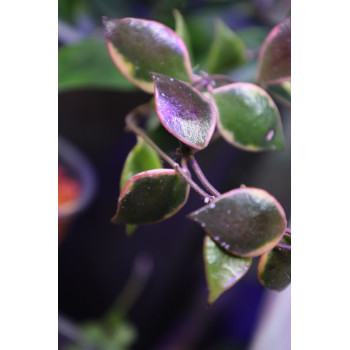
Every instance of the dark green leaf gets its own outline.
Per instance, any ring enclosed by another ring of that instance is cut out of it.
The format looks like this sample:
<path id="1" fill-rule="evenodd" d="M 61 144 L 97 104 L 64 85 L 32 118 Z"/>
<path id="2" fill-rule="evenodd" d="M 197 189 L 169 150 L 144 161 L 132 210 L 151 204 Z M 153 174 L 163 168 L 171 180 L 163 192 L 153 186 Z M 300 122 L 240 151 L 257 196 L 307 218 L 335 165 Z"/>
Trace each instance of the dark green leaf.
<path id="1" fill-rule="evenodd" d="M 262 255 L 259 261 L 258 268 L 258 279 L 262 285 L 269 289 L 280 291 L 286 288 L 290 284 L 291 278 L 291 250 L 280 247 L 277 246 L 269 252 Z M 291 237 L 287 235 L 282 238 L 280 243 L 289 246 L 291 245 Z"/>
<path id="2" fill-rule="evenodd" d="M 115 89 L 128 91 L 135 90 L 135 87 L 116 69 L 107 52 L 104 41 L 97 38 L 91 37 L 75 44 L 65 46 L 59 49 L 58 54 L 58 87 L 59 91 L 63 91 L 75 89 L 88 88 L 86 87 Z"/>
<path id="3" fill-rule="evenodd" d="M 275 85 L 271 85 L 267 86 L 267 90 L 276 100 L 277 101 L 289 107 L 291 106 L 291 82 L 288 82 L 288 81 L 281 84 Z"/>
<path id="4" fill-rule="evenodd" d="M 183 17 L 179 11 L 175 9 L 174 11 L 173 9 L 173 13 L 175 20 L 175 31 L 183 40 L 186 46 L 189 53 L 190 58 L 192 59 L 192 55 L 191 40 L 186 24 Z"/>
<path id="5" fill-rule="evenodd" d="M 259 48 L 262 44 L 267 36 L 269 32 L 269 28 L 267 27 L 255 26 L 249 26 L 251 27 L 247 27 L 237 30 L 236 33 L 239 37 L 244 43 L 247 48 L 251 50 Z"/>
<path id="6" fill-rule="evenodd" d="M 116 215 L 112 219 L 112 223 L 123 224 L 144 224 L 151 223 L 163 220 L 175 214 L 186 202 L 189 191 L 189 186 L 181 176 L 177 174 L 175 170 L 169 169 L 156 169 L 145 171 L 134 176 L 129 180 L 123 188 L 118 201 L 118 206 Z"/>
<path id="7" fill-rule="evenodd" d="M 259 57 L 259 64 L 257 81 L 262 84 L 275 84 L 290 80 L 291 76 L 291 18 L 288 18 L 272 29 L 262 46 Z"/>
<path id="8" fill-rule="evenodd" d="M 192 70 L 188 52 L 182 39 L 173 31 L 169 28 L 158 22 L 133 18 L 115 19 L 110 19 L 104 18 L 105 33 L 108 50 L 113 61 L 126 78 L 146 92 L 153 93 L 153 82 L 149 74 L 151 72 L 159 72 L 189 82 L 192 78 Z"/>
<path id="9" fill-rule="evenodd" d="M 224 292 L 230 288 L 243 277 L 251 266 L 252 258 L 242 258 L 230 255 L 221 249 L 210 237 L 206 235 L 204 241 L 204 260 L 207 282 L 209 289 L 208 305 L 212 304 Z"/>
<path id="10" fill-rule="evenodd" d="M 152 77 L 155 82 L 155 101 L 158 117 L 165 128 L 174 136 L 187 145 L 195 149 L 204 149 L 208 144 L 214 131 L 216 122 L 216 111 L 211 101 L 202 94 L 193 88 L 188 84 L 184 82 L 162 74 L 152 73 Z"/>
<path id="11" fill-rule="evenodd" d="M 274 197 L 262 189 L 246 187 L 230 191 L 218 197 L 209 204 L 190 214 L 190 218 L 199 224 L 210 236 L 214 241 L 228 253 L 243 257 L 252 257 L 260 255 L 270 250 L 278 243 L 282 236 L 286 227 L 286 220 L 284 210 Z"/>
<path id="12" fill-rule="evenodd" d="M 246 61 L 246 57 L 245 46 L 242 40 L 228 27 L 220 19 L 216 22 L 214 38 L 210 49 L 206 66 L 208 73 L 212 74 L 225 72 L 234 68 L 242 64 Z"/>
<path id="13" fill-rule="evenodd" d="M 225 140 L 238 147 L 249 151 L 280 150 L 284 148 L 284 137 L 279 112 L 272 98 L 261 88 L 256 85 L 248 83 L 235 83 L 215 89 L 212 95 L 217 106 L 218 112 L 218 128 Z"/>

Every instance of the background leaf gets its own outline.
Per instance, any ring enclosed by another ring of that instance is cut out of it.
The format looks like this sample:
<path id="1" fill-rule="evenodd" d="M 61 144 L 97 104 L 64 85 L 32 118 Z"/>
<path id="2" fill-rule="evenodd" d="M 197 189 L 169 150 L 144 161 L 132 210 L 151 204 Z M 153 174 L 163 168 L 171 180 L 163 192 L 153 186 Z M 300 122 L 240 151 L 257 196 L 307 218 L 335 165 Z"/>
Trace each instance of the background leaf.
<path id="1" fill-rule="evenodd" d="M 275 85 L 271 85 L 267 86 L 267 90 L 275 99 L 277 101 L 285 105 L 290 108 L 291 106 L 291 82 L 284 82 L 281 84 Z"/>
<path id="2" fill-rule="evenodd" d="M 218 110 L 218 127 L 221 134 L 226 141 L 240 148 L 250 151 L 277 150 L 284 149 L 284 137 L 279 112 L 271 97 L 262 89 L 256 85 L 248 83 L 234 83 L 215 89 L 212 94 Z"/>
<path id="3" fill-rule="evenodd" d="M 246 61 L 246 51 L 245 46 L 242 40 L 222 21 L 218 20 L 215 26 L 215 32 L 213 41 L 210 48 L 206 66 L 206 68 L 209 74 L 222 73 L 234 68 L 242 64 Z"/>
<path id="4" fill-rule="evenodd" d="M 232 190 L 216 198 L 209 204 L 190 214 L 190 218 L 199 224 L 221 248 L 231 254 L 243 257 L 252 257 L 260 255 L 270 250 L 278 243 L 282 236 L 286 227 L 286 220 L 284 210 L 274 197 L 262 189 L 246 187 Z"/>
<path id="5" fill-rule="evenodd" d="M 204 239 L 204 249 L 203 251 L 207 283 L 209 288 L 209 292 L 208 305 L 212 304 L 224 292 L 230 288 L 240 280 L 248 271 L 251 265 L 252 259 L 250 258 L 242 258 L 230 255 L 221 249 L 207 234 Z"/>
<path id="6" fill-rule="evenodd" d="M 291 18 L 287 18 L 277 26 L 273 28 L 264 42 L 259 54 L 259 66 L 258 70 L 257 81 L 263 85 L 281 82 L 290 80 L 291 76 Z"/>
<path id="7" fill-rule="evenodd" d="M 290 284 L 291 280 L 291 250 L 285 249 L 280 247 L 276 247 L 272 250 L 262 255 L 259 261 L 258 268 L 258 278 L 261 284 L 268 289 L 280 291 L 286 288 Z M 291 245 L 291 237 L 287 235 L 284 235 L 280 243 L 286 245 Z"/>
<path id="8" fill-rule="evenodd" d="M 116 89 L 126 91 L 131 91 L 136 89 L 115 67 L 109 56 L 105 46 L 105 42 L 101 39 L 96 37 L 91 37 L 74 44 L 61 47 L 58 52 L 58 89 L 60 92 L 73 89 L 92 88 L 101 88 Z"/>
<path id="9" fill-rule="evenodd" d="M 153 80 L 155 81 L 155 103 L 159 119 L 165 128 L 174 136 L 187 145 L 195 149 L 202 149 L 207 146 L 214 131 L 216 122 L 216 111 L 210 100 L 186 83 L 176 79 L 160 74 L 152 73 Z"/>
<path id="10" fill-rule="evenodd" d="M 151 223 L 163 220 L 173 215 L 186 203 L 189 191 L 189 187 L 185 180 L 172 169 L 154 169 L 137 174 L 130 179 L 123 188 L 118 201 L 118 206 L 116 215 L 112 219 L 112 223 L 123 224 L 142 224 Z"/>
<path id="11" fill-rule="evenodd" d="M 183 40 L 186 46 L 191 60 L 192 60 L 193 56 L 192 51 L 191 39 L 189 34 L 188 29 L 183 17 L 179 11 L 175 9 L 174 11 L 173 9 L 173 13 L 175 20 L 175 31 Z"/>
<path id="12" fill-rule="evenodd" d="M 159 72 L 186 81 L 191 81 L 192 75 L 191 63 L 187 49 L 182 39 L 173 31 L 169 28 L 158 22 L 133 18 L 115 19 L 108 19 L 104 18 L 104 24 L 108 50 L 113 61 L 118 68 L 127 79 L 140 88 L 147 92 L 153 93 L 153 82 L 149 74 L 151 72 Z"/>

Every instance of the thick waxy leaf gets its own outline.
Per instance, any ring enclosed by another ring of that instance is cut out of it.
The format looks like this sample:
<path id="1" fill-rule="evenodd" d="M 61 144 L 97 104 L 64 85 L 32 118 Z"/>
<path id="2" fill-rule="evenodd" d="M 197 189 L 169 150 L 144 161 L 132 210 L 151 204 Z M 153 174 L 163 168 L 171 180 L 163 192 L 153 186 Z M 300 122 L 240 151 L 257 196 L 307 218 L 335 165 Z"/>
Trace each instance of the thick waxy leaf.
<path id="1" fill-rule="evenodd" d="M 286 105 L 289 107 L 291 106 L 291 82 L 284 82 L 284 83 L 277 85 L 271 85 L 267 87 L 267 90 L 276 100 L 277 101 Z"/>
<path id="2" fill-rule="evenodd" d="M 110 19 L 104 18 L 105 33 L 108 50 L 113 61 L 126 78 L 146 92 L 153 93 L 153 82 L 149 74 L 153 71 L 169 75 L 173 77 L 186 81 L 191 81 L 192 73 L 189 55 L 183 41 L 174 31 L 160 23 L 151 21 L 133 18 L 115 19 Z"/>
<path id="3" fill-rule="evenodd" d="M 58 88 L 60 92 L 68 90 L 87 88 L 103 88 L 123 90 L 127 91 L 136 90 L 135 86 L 128 81 L 115 67 L 106 50 L 104 40 L 91 37 L 72 45 L 63 46 L 58 52 Z"/>
<path id="4" fill-rule="evenodd" d="M 258 279 L 262 285 L 269 289 L 280 291 L 286 288 L 290 284 L 291 278 L 291 250 L 280 247 L 276 247 L 272 250 L 262 255 L 259 261 L 258 268 Z M 281 240 L 280 244 L 291 246 L 291 236 L 285 235 Z"/>
<path id="5" fill-rule="evenodd" d="M 189 146 L 195 149 L 204 149 L 208 144 L 214 131 L 216 122 L 216 111 L 211 101 L 188 84 L 184 82 L 162 74 L 152 73 L 152 77 L 155 83 L 155 101 L 158 117 L 165 128 L 178 139 Z"/>
<path id="6" fill-rule="evenodd" d="M 118 206 L 116 215 L 112 219 L 112 223 L 123 224 L 144 224 L 151 223 L 163 220 L 175 214 L 185 203 L 187 199 L 189 191 L 189 187 L 182 177 L 175 172 L 175 170 L 169 169 L 154 169 L 137 174 L 130 179 L 123 188 L 118 201 Z"/>
<path id="7" fill-rule="evenodd" d="M 161 161 L 158 155 L 148 144 L 143 141 L 143 139 L 138 137 L 137 139 L 137 143 L 134 147 L 129 153 L 127 158 L 124 164 L 123 170 L 121 175 L 120 186 L 120 190 L 122 190 L 124 186 L 130 178 L 139 173 L 148 170 L 160 168 L 162 167 Z M 136 225 L 126 225 L 126 231 L 127 235 L 131 235 L 135 231 L 137 227 Z"/>
<path id="8" fill-rule="evenodd" d="M 173 9 L 173 13 L 175 20 L 175 31 L 183 40 L 186 46 L 189 53 L 190 58 L 192 59 L 193 55 L 192 54 L 191 41 L 189 33 L 185 22 L 183 17 L 179 11 L 175 9 L 174 11 Z"/>
<path id="9" fill-rule="evenodd" d="M 207 283 L 209 288 L 209 292 L 208 305 L 212 304 L 220 295 L 231 287 L 243 277 L 251 266 L 252 258 L 242 258 L 230 255 L 221 249 L 210 237 L 206 235 L 204 241 L 204 259 Z"/>
<path id="10" fill-rule="evenodd" d="M 270 250 L 278 243 L 282 236 L 286 227 L 286 220 L 284 210 L 274 197 L 262 189 L 245 187 L 233 190 L 218 197 L 209 204 L 190 214 L 190 218 L 199 224 L 211 237 L 222 248 L 229 253 L 243 257 L 252 257 L 260 255 Z"/>
<path id="11" fill-rule="evenodd" d="M 213 41 L 210 49 L 206 67 L 209 74 L 220 73 L 225 72 L 238 66 L 242 64 L 246 61 L 246 57 L 245 46 L 242 40 L 228 27 L 221 20 L 217 20 L 215 28 L 215 33 Z"/>
<path id="12" fill-rule="evenodd" d="M 280 150 L 284 148 L 284 137 L 279 112 L 272 98 L 261 88 L 256 85 L 248 83 L 235 83 L 215 89 L 212 95 L 217 106 L 218 112 L 218 127 L 221 134 L 225 140 L 234 145 L 245 150 L 251 151 Z"/>
<path id="13" fill-rule="evenodd" d="M 272 30 L 264 42 L 261 49 L 259 57 L 259 64 L 257 80 L 259 83 L 264 84 L 280 83 L 285 81 L 289 81 L 291 77 L 291 18 L 287 18 L 287 19 L 272 29 Z"/>
<path id="14" fill-rule="evenodd" d="M 153 169 L 162 168 L 162 164 L 159 156 L 143 139 L 138 137 L 137 139 L 137 143 L 134 147 L 129 153 L 124 165 L 121 176 L 120 185 L 120 191 L 129 179 L 135 175 L 139 173 L 144 171 Z"/>

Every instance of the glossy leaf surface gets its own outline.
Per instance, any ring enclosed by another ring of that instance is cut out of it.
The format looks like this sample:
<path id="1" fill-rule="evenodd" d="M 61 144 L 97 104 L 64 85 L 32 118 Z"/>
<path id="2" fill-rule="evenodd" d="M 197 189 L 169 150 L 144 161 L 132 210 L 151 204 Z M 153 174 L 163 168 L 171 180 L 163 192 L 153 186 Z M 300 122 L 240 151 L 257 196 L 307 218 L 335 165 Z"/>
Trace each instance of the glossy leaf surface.
<path id="1" fill-rule="evenodd" d="M 234 83 L 215 89 L 212 94 L 218 110 L 218 127 L 221 134 L 226 141 L 242 149 L 250 151 L 279 150 L 284 149 L 284 137 L 279 112 L 272 98 L 261 88 L 256 85 L 248 83 Z"/>
<path id="2" fill-rule="evenodd" d="M 137 143 L 129 153 L 124 165 L 121 176 L 120 185 L 120 191 L 130 178 L 139 173 L 144 171 L 153 169 L 162 168 L 162 164 L 159 156 L 143 139 L 138 137 L 137 139 Z"/>
<path id="3" fill-rule="evenodd" d="M 291 280 L 291 250 L 279 247 L 275 247 L 273 250 L 262 255 L 259 261 L 258 268 L 258 279 L 262 285 L 269 289 L 280 291 L 286 288 L 290 284 Z M 287 235 L 282 238 L 280 243 L 286 245 L 291 246 L 291 237 Z"/>
<path id="4" fill-rule="evenodd" d="M 216 198 L 209 204 L 190 214 L 190 218 L 199 224 L 210 236 L 217 244 L 229 253 L 243 257 L 252 257 L 260 255 L 271 249 L 278 243 L 282 236 L 286 227 L 286 220 L 284 210 L 274 197 L 262 189 L 246 187 L 232 190 Z"/>
<path id="5" fill-rule="evenodd" d="M 169 28 L 158 22 L 133 18 L 115 19 L 108 19 L 104 18 L 105 33 L 108 50 L 113 61 L 126 78 L 146 92 L 153 93 L 153 82 L 149 74 L 151 72 L 159 72 L 186 81 L 191 81 L 192 73 L 189 55 L 182 39 L 173 31 Z"/>
<path id="6" fill-rule="evenodd" d="M 289 81 L 291 76 L 291 18 L 288 18 L 273 28 L 264 42 L 260 51 L 259 60 L 259 64 L 257 80 L 259 83 L 268 84 Z"/>
<path id="7" fill-rule="evenodd" d="M 61 47 L 58 52 L 58 89 L 60 92 L 64 91 L 87 88 L 96 88 L 115 89 L 123 91 L 131 91 L 136 89 L 134 85 L 129 82 L 115 67 L 109 56 L 105 46 L 105 41 L 91 37 L 78 42 L 74 44 Z"/>
<path id="8" fill-rule="evenodd" d="M 116 215 L 112 218 L 112 222 L 119 224 L 144 224 L 151 223 L 163 220 L 175 214 L 185 203 L 187 199 L 189 191 L 189 187 L 182 177 L 175 172 L 175 170 L 169 169 L 154 169 L 137 174 L 130 179 L 123 188 L 118 201 L 118 206 Z"/>
<path id="9" fill-rule="evenodd" d="M 216 122 L 216 112 L 214 107 L 210 100 L 193 88 L 188 84 L 184 82 L 162 74 L 152 73 L 152 76 L 155 83 L 155 101 L 158 117 L 163 125 L 171 134 L 184 143 L 195 149 L 202 149 L 207 146 L 214 131 Z"/>
<path id="10" fill-rule="evenodd" d="M 245 46 L 242 40 L 222 21 L 218 20 L 215 26 L 215 32 L 213 41 L 210 48 L 207 62 L 206 66 L 209 74 L 222 73 L 234 68 L 242 64 L 246 61 L 246 57 Z"/>
<path id="11" fill-rule="evenodd" d="M 193 58 L 192 51 L 191 39 L 186 24 L 183 17 L 179 11 L 175 9 L 174 11 L 173 9 L 173 13 L 175 20 L 175 31 L 183 40 L 186 46 L 189 53 L 190 58 Z"/>
<path id="12" fill-rule="evenodd" d="M 203 252 L 207 283 L 209 288 L 209 292 L 208 305 L 212 304 L 224 292 L 230 288 L 242 278 L 247 272 L 251 266 L 252 258 L 242 258 L 231 255 L 222 250 L 210 237 L 206 235 L 204 241 L 204 250 Z"/>

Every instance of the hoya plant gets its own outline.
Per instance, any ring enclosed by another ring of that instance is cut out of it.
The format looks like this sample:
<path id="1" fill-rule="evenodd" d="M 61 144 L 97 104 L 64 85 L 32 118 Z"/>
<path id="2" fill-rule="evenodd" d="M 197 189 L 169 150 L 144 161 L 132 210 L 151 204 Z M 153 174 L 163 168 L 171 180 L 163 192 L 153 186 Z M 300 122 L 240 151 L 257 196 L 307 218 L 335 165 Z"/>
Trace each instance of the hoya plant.
<path id="1" fill-rule="evenodd" d="M 291 65 L 290 53 L 291 19 L 288 18 L 271 30 L 260 49 L 255 83 L 240 82 L 222 74 L 246 62 L 248 54 L 242 40 L 222 22 L 218 21 L 207 59 L 202 70 L 198 70 L 191 61 L 190 38 L 184 21 L 179 12 L 175 11 L 176 31 L 158 22 L 134 18 L 111 19 L 103 18 L 107 48 L 111 58 L 116 66 L 127 79 L 146 93 L 152 94 L 149 103 L 137 107 L 126 116 L 126 129 L 136 134 L 137 142 L 127 157 L 121 174 L 120 191 L 116 212 L 112 219 L 112 223 L 125 225 L 127 234 L 131 235 L 139 225 L 150 224 L 164 220 L 176 214 L 185 205 L 191 188 L 203 199 L 204 205 L 187 216 L 204 230 L 203 253 L 206 277 L 209 291 L 208 304 L 212 304 L 225 291 L 230 288 L 247 273 L 254 257 L 261 256 L 258 266 L 258 279 L 263 286 L 273 290 L 282 290 L 289 285 L 291 278 L 291 234 L 284 210 L 274 196 L 262 189 L 243 186 L 221 193 L 209 183 L 195 157 L 198 152 L 204 151 L 217 137 L 222 137 L 229 145 L 251 152 L 283 150 L 285 142 L 279 111 L 274 100 L 290 104 L 290 87 Z M 151 130 L 165 133 L 167 138 L 176 138 L 179 146 L 176 151 L 182 161 L 176 161 L 153 140 Z M 191 178 L 191 171 L 197 175 L 198 183 Z M 165 161 L 171 168 L 163 168 L 161 160 Z"/>

